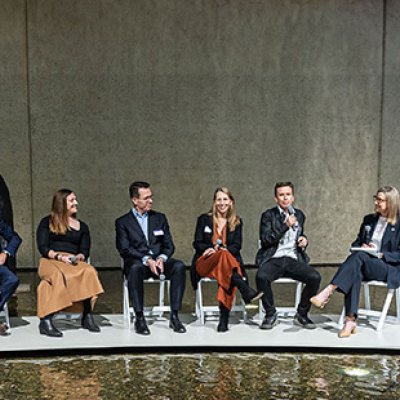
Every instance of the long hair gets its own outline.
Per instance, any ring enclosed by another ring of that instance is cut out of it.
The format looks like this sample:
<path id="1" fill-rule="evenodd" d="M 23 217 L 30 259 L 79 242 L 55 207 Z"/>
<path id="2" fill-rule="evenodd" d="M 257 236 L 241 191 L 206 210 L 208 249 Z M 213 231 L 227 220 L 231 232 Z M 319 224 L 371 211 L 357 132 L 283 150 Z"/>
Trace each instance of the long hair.
<path id="1" fill-rule="evenodd" d="M 227 226 L 232 233 L 240 223 L 240 219 L 236 212 L 235 200 L 230 190 L 226 187 L 218 187 L 214 193 L 213 200 L 213 204 L 208 214 L 213 216 L 213 223 L 216 224 L 217 220 L 218 213 L 216 207 L 215 202 L 218 192 L 222 192 L 228 196 L 232 202 L 231 206 L 227 213 Z"/>
<path id="2" fill-rule="evenodd" d="M 390 224 L 395 225 L 399 217 L 400 209 L 400 198 L 398 190 L 393 186 L 383 186 L 377 190 L 377 193 L 382 193 L 385 195 L 387 203 L 387 219 Z"/>
<path id="3" fill-rule="evenodd" d="M 65 234 L 69 228 L 67 206 L 67 197 L 73 192 L 69 189 L 60 189 L 54 194 L 52 203 L 52 207 L 49 226 L 51 232 L 57 234 Z"/>

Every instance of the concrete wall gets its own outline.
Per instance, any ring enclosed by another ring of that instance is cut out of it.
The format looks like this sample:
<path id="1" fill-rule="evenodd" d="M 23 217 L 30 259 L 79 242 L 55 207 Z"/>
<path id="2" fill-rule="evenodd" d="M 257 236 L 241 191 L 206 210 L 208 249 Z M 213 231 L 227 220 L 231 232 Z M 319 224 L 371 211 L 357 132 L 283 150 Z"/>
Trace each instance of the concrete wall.
<path id="1" fill-rule="evenodd" d="M 9 0 L 0 2 L 0 56 L 5 61 L 0 77 L 6 88 L 0 91 L 0 112 L 5 122 L 0 129 L 2 149 L 1 172 L 9 184 L 14 204 L 16 226 L 26 240 L 20 254 L 20 265 L 34 265 L 32 231 L 42 216 L 49 212 L 52 194 L 60 187 L 70 187 L 77 193 L 80 203 L 80 217 L 90 225 L 93 239 L 93 262 L 100 267 L 117 266 L 119 262 L 114 246 L 114 219 L 130 207 L 127 191 L 130 183 L 137 179 L 151 181 L 155 196 L 154 207 L 168 214 L 177 247 L 176 255 L 189 264 L 192 254 L 191 245 L 196 217 L 210 207 L 213 190 L 221 184 L 230 187 L 236 197 L 238 210 L 245 223 L 244 259 L 251 264 L 257 249 L 259 217 L 262 211 L 274 205 L 272 189 L 277 180 L 295 181 L 297 203 L 308 215 L 307 227 L 312 261 L 332 263 L 343 259 L 357 231 L 362 215 L 372 210 L 371 196 L 381 182 L 399 185 L 396 169 L 399 149 L 397 111 L 399 78 L 398 33 L 399 3 L 395 1 L 359 0 L 286 0 L 159 0 Z"/>

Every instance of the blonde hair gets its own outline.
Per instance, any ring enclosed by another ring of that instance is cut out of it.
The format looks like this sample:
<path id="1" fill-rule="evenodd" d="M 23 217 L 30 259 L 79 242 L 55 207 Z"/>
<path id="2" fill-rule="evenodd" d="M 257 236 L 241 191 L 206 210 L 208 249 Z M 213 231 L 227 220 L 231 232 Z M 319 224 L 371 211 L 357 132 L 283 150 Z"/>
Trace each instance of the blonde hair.
<path id="1" fill-rule="evenodd" d="M 213 216 L 213 223 L 216 224 L 217 220 L 218 214 L 215 202 L 216 201 L 217 193 L 221 192 L 227 195 L 232 202 L 231 206 L 227 213 L 226 220 L 227 218 L 227 226 L 232 233 L 240 223 L 240 219 L 236 212 L 235 200 L 230 190 L 226 187 L 218 187 L 214 193 L 213 200 L 213 204 L 208 214 Z"/>
<path id="2" fill-rule="evenodd" d="M 52 204 L 52 208 L 49 223 L 49 227 L 51 232 L 57 234 L 65 234 L 70 229 L 68 221 L 67 202 L 67 197 L 73 192 L 68 189 L 60 189 L 54 194 Z"/>
<path id="3" fill-rule="evenodd" d="M 400 211 L 400 198 L 398 190 L 393 186 L 383 186 L 377 190 L 377 194 L 382 193 L 385 195 L 387 203 L 387 219 L 390 224 L 395 225 L 399 217 Z"/>

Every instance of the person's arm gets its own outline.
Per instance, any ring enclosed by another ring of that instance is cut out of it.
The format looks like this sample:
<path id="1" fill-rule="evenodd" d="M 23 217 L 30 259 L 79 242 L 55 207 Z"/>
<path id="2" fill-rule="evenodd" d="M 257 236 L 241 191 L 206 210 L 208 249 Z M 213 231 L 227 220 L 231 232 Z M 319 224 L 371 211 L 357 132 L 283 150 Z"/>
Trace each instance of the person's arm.
<path id="1" fill-rule="evenodd" d="M 75 256 L 79 259 L 77 260 L 83 261 L 88 259 L 90 255 L 90 251 L 91 241 L 89 228 L 87 224 L 81 221 L 80 222 L 82 232 L 81 239 L 79 247 L 79 253 Z"/>
<path id="2" fill-rule="evenodd" d="M 242 234 L 243 224 L 241 219 L 239 225 L 237 225 L 233 234 L 233 237 L 230 243 L 227 243 L 227 249 L 234 257 L 239 256 L 242 245 Z M 228 230 L 229 228 L 227 225 L 226 229 Z"/>
<path id="3" fill-rule="evenodd" d="M 156 257 L 162 257 L 164 262 L 168 260 L 173 254 L 175 250 L 175 247 L 173 241 L 172 235 L 170 231 L 170 229 L 167 218 L 164 214 L 161 214 L 162 222 L 162 229 L 164 233 L 162 241 L 160 250 L 160 254 Z"/>
<path id="4" fill-rule="evenodd" d="M 8 256 L 9 255 L 15 257 L 17 251 L 22 241 L 22 240 L 18 234 L 8 225 L 3 222 L 5 221 L 0 220 L 0 235 L 4 237 L 4 238 L 7 242 L 7 246 L 3 249 L 3 253 L 7 255 Z"/>
<path id="5" fill-rule="evenodd" d="M 262 249 L 267 249 L 273 246 L 277 246 L 280 240 L 285 234 L 289 228 L 288 226 L 280 215 L 277 215 L 275 218 L 271 211 L 267 211 L 262 214 L 260 224 L 260 240 Z"/>
<path id="6" fill-rule="evenodd" d="M 308 245 L 308 240 L 306 235 L 305 234 L 305 224 L 306 218 L 304 214 L 299 210 L 297 210 L 298 215 L 299 219 L 299 234 L 297 242 L 297 244 L 301 251 L 305 251 Z"/>
<path id="7" fill-rule="evenodd" d="M 115 223 L 116 235 L 116 247 L 122 258 L 127 259 L 131 258 L 138 259 L 142 261 L 143 257 L 148 256 L 149 248 L 144 244 L 140 247 L 134 247 L 130 240 L 128 228 L 122 219 L 117 219 Z"/>
<path id="8" fill-rule="evenodd" d="M 195 231 L 194 240 L 192 244 L 197 254 L 203 254 L 205 250 L 210 249 L 208 248 L 213 248 L 212 239 L 213 232 L 212 231 L 212 227 L 208 227 L 207 221 L 210 220 L 203 215 L 198 217 Z M 210 232 L 205 232 L 206 226 L 209 228 Z"/>
<path id="9" fill-rule="evenodd" d="M 49 218 L 43 218 L 40 222 L 36 232 L 36 236 L 37 244 L 39 251 L 42 256 L 46 258 L 55 258 L 56 253 L 51 250 L 50 245 L 50 235 L 49 222 Z M 49 252 L 52 251 L 51 255 Z"/>

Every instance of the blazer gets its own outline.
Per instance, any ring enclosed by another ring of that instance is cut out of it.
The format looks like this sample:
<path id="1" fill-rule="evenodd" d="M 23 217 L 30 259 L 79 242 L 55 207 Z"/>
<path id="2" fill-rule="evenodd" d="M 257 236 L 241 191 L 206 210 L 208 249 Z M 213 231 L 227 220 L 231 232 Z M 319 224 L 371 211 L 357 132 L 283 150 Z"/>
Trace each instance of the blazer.
<path id="1" fill-rule="evenodd" d="M 154 211 L 149 211 L 148 216 L 148 242 L 138 221 L 131 211 L 120 217 L 115 221 L 116 237 L 116 247 L 120 255 L 123 259 L 125 272 L 134 263 L 139 261 L 142 262 L 143 257 L 148 256 L 155 259 L 161 254 L 165 254 L 169 259 L 174 252 L 175 248 L 166 216 L 164 214 Z"/>
<path id="2" fill-rule="evenodd" d="M 18 234 L 8 225 L 2 220 L 0 220 L 0 236 L 1 236 L 7 241 L 6 245 L 1 247 L 1 252 L 6 251 L 13 257 L 15 257 L 17 251 L 22 241 L 22 240 Z"/>
<path id="3" fill-rule="evenodd" d="M 281 214 L 279 208 L 276 206 L 264 212 L 261 217 L 259 230 L 260 246 L 256 256 L 256 265 L 259 266 L 263 263 L 271 259 L 277 250 L 281 239 L 289 229 L 289 228 L 285 222 L 285 216 Z M 299 226 L 298 236 L 305 236 L 304 232 L 305 216 L 303 212 L 299 209 L 295 208 L 295 212 Z M 309 262 L 310 259 L 307 254 L 305 248 L 297 247 L 296 252 L 297 251 L 298 260 L 304 262 Z"/>
<path id="4" fill-rule="evenodd" d="M 399 219 L 395 225 L 393 225 L 388 223 L 382 239 L 381 247 L 382 259 L 389 267 L 388 272 L 387 283 L 389 289 L 400 287 L 400 221 Z M 367 214 L 364 218 L 359 230 L 356 240 L 352 243 L 352 247 L 358 247 L 366 242 L 366 233 L 365 226 L 371 226 L 370 238 L 372 236 L 377 224 L 379 218 L 379 214 Z"/>
<path id="5" fill-rule="evenodd" d="M 213 247 L 212 239 L 214 234 L 213 219 L 211 215 L 203 214 L 198 217 L 195 232 L 193 244 L 195 251 L 191 266 L 191 283 L 195 291 L 197 288 L 197 284 L 200 279 L 196 271 L 196 261 L 203 253 L 208 248 Z M 226 246 L 228 251 L 237 259 L 241 266 L 242 272 L 246 276 L 243 266 L 243 261 L 240 252 L 242 245 L 242 231 L 243 223 L 241 219 L 239 224 L 238 224 L 233 232 L 230 231 L 227 226 L 226 233 Z"/>

